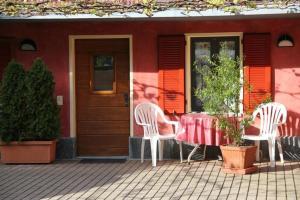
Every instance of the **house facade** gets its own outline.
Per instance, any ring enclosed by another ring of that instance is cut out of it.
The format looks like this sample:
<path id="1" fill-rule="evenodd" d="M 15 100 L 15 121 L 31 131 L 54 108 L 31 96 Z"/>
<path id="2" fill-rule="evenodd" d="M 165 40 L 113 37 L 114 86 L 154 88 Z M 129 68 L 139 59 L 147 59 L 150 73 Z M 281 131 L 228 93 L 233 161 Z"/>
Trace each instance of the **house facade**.
<path id="1" fill-rule="evenodd" d="M 136 126 L 134 119 L 134 108 L 139 102 L 149 101 L 159 104 L 166 114 L 201 111 L 201 103 L 194 95 L 194 90 L 201 80 L 193 68 L 194 64 L 203 56 L 210 56 L 219 52 L 222 45 L 226 44 L 231 56 L 243 58 L 241 63 L 244 67 L 244 77 L 254 86 L 251 92 L 242 91 L 241 98 L 244 110 L 250 110 L 261 101 L 269 97 L 273 100 L 284 104 L 288 111 L 288 118 L 287 125 L 280 130 L 291 158 L 299 152 L 300 136 L 300 15 L 279 14 L 275 15 L 216 17 L 169 18 L 165 17 L 154 18 L 106 19 L 0 19 L 0 52 L 1 74 L 9 59 L 15 59 L 28 69 L 35 57 L 41 57 L 53 73 L 56 84 L 56 94 L 61 105 L 61 136 L 59 148 L 60 158 L 69 158 L 77 156 L 125 156 L 136 157 L 135 149 L 139 149 L 137 138 L 142 135 L 142 130 Z M 25 39 L 31 39 L 36 44 L 36 51 L 25 51 L 20 48 L 20 44 Z M 278 47 L 279 38 L 285 35 L 292 37 L 293 47 Z"/>

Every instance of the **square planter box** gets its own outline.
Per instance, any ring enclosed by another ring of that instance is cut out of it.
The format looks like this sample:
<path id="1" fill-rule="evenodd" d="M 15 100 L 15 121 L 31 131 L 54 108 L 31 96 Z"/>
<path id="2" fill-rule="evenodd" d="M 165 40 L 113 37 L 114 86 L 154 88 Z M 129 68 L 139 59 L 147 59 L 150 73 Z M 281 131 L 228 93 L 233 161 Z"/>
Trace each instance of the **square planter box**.
<path id="1" fill-rule="evenodd" d="M 2 143 L 0 145 L 1 161 L 2 163 L 11 164 L 24 164 L 45 163 L 50 163 L 54 161 L 55 160 L 56 146 L 56 140 L 52 140 L 54 141 L 34 141 L 12 142 L 8 143 L 10 144 Z"/>
<path id="2" fill-rule="evenodd" d="M 238 146 L 240 147 L 234 146 L 223 146 L 219 147 L 221 148 L 223 159 L 223 171 L 226 173 L 247 174 L 252 173 L 257 171 L 257 167 L 252 164 L 255 162 L 256 150 L 257 146 Z"/>

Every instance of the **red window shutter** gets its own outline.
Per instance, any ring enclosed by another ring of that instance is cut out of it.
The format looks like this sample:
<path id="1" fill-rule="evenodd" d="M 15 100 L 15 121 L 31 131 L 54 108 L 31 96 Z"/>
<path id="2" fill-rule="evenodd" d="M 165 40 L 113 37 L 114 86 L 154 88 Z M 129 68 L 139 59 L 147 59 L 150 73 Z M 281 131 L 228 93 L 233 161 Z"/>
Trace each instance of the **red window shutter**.
<path id="1" fill-rule="evenodd" d="M 251 85 L 251 90 L 249 91 L 248 87 L 244 87 L 244 111 L 253 111 L 253 109 L 263 101 L 269 97 L 271 97 L 271 57 L 270 59 L 271 53 L 270 54 L 271 48 L 271 38 L 270 34 L 266 33 L 258 34 L 245 34 L 244 37 L 244 79 Z"/>
<path id="2" fill-rule="evenodd" d="M 167 113 L 173 113 L 174 111 L 177 113 L 184 113 L 185 109 L 184 81 L 185 47 L 185 39 L 183 35 L 177 36 L 158 36 L 158 59 L 159 81 L 159 103 L 161 108 Z"/>

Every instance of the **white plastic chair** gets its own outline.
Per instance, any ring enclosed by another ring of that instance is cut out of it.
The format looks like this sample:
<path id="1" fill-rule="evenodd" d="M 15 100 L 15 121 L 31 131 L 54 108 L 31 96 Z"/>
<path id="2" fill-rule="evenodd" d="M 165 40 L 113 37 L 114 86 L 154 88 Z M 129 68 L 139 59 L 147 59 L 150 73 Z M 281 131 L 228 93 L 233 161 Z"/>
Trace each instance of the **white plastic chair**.
<path id="1" fill-rule="evenodd" d="M 279 126 L 286 123 L 287 113 L 285 106 L 279 103 L 273 102 L 270 103 L 262 104 L 254 111 L 252 116 L 252 120 L 253 120 L 257 117 L 258 113 L 260 117 L 260 131 L 259 135 L 243 135 L 242 139 L 253 140 L 254 140 L 257 147 L 256 155 L 256 159 L 258 162 L 259 158 L 259 152 L 260 141 L 263 140 L 267 140 L 268 142 L 270 162 L 272 167 L 276 166 L 275 165 L 275 140 L 277 141 L 281 162 L 282 163 L 284 163 L 282 148 L 279 136 L 277 134 L 277 130 L 278 126 Z"/>
<path id="2" fill-rule="evenodd" d="M 144 160 L 144 152 L 145 140 L 150 140 L 151 152 L 152 162 L 152 166 L 156 167 L 156 157 L 157 141 L 159 144 L 159 160 L 163 160 L 163 150 L 164 140 L 175 139 L 177 132 L 178 132 L 179 122 L 175 121 L 169 121 L 165 116 L 163 112 L 160 108 L 160 107 L 152 103 L 141 103 L 136 106 L 134 114 L 135 115 L 135 119 L 137 124 L 142 126 L 144 131 L 144 135 L 142 139 L 141 152 L 141 162 L 145 161 Z M 162 135 L 159 132 L 158 125 L 158 117 L 160 117 L 159 119 L 161 119 L 164 123 L 169 124 L 174 126 L 173 133 L 170 133 Z M 182 163 L 182 147 L 181 143 L 179 143 L 180 151 L 180 157 Z"/>

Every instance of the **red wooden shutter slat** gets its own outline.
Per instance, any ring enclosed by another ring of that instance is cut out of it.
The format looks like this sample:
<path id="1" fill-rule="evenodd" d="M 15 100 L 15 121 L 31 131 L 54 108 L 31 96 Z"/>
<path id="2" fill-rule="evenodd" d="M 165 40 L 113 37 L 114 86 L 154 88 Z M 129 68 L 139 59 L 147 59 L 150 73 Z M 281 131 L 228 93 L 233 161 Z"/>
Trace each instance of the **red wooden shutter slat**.
<path id="1" fill-rule="evenodd" d="M 178 36 L 158 36 L 158 59 L 159 81 L 159 103 L 161 108 L 167 113 L 173 113 L 174 111 L 177 113 L 184 113 L 185 104 L 184 103 L 184 74 L 185 52 L 185 40 L 183 35 Z"/>
<path id="2" fill-rule="evenodd" d="M 248 91 L 248 87 L 244 87 L 244 111 L 253 111 L 254 108 L 267 98 L 271 96 L 271 57 L 270 51 L 271 45 L 270 43 L 271 39 L 270 34 L 244 34 L 244 55 L 245 59 L 244 66 L 244 76 L 245 80 L 249 83 L 251 87 L 251 91 Z"/>

